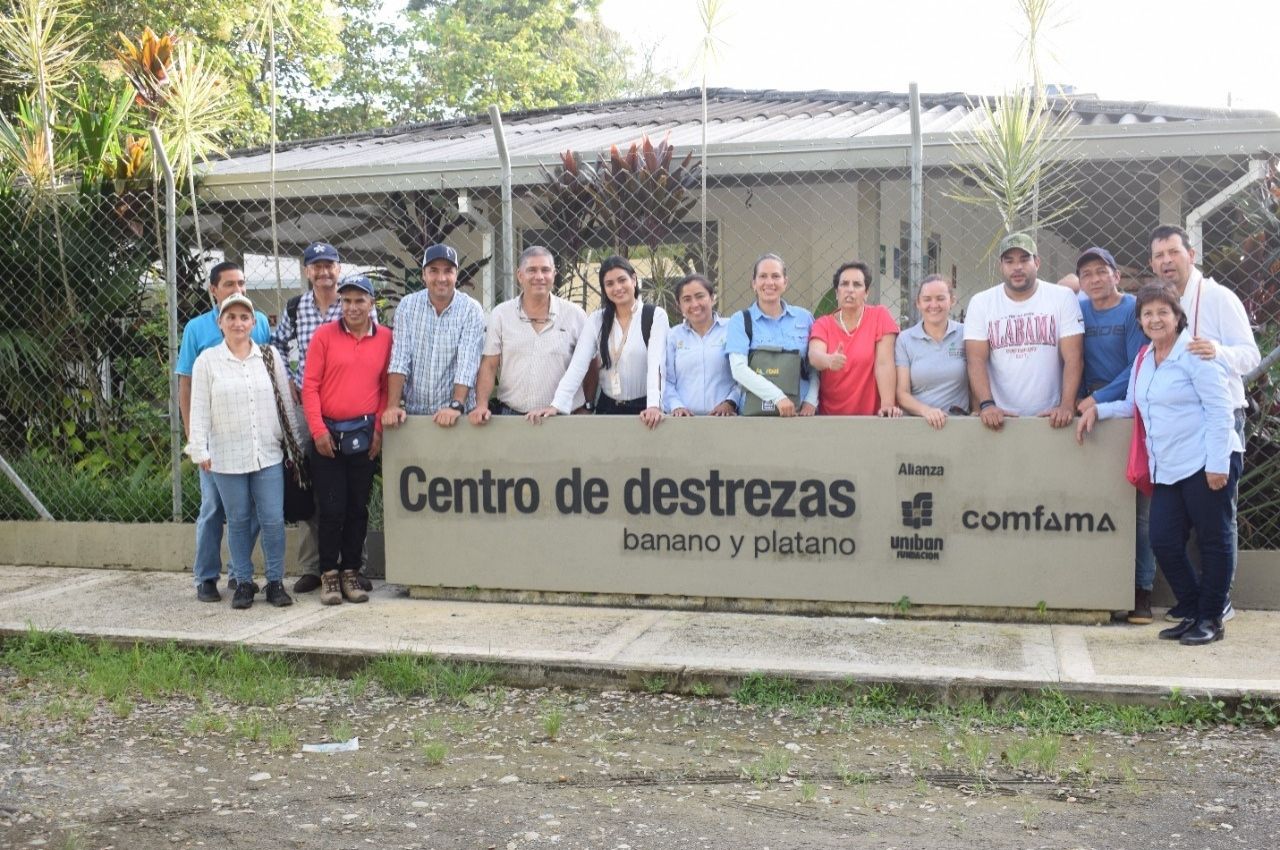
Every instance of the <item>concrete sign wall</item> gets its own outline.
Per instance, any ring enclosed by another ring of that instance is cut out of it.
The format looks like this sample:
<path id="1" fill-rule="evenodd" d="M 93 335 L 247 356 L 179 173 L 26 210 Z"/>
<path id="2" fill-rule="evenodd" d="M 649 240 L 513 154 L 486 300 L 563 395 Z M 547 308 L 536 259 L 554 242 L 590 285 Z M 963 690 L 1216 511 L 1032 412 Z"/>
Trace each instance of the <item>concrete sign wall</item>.
<path id="1" fill-rule="evenodd" d="M 385 440 L 384 489 L 388 580 L 412 586 L 889 603 L 908 597 L 915 604 L 1107 609 L 1125 609 L 1133 602 L 1134 490 L 1123 477 L 1130 423 L 1103 422 L 1083 448 L 1075 444 L 1073 429 L 1052 430 L 1045 420 L 1013 420 L 1000 434 L 989 432 L 976 419 L 954 420 L 938 433 L 920 419 L 669 419 L 652 433 L 630 418 L 562 417 L 534 427 L 517 418 L 495 418 L 487 427 L 438 428 L 425 417 L 415 417 Z"/>

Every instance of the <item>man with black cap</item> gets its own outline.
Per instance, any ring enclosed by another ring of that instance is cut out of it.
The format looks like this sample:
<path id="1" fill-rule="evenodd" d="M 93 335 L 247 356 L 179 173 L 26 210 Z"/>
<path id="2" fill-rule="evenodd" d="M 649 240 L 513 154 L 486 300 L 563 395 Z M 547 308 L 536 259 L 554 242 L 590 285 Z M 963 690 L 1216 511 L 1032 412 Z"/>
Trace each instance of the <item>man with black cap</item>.
<path id="1" fill-rule="evenodd" d="M 335 247 L 325 242 L 313 242 L 305 248 L 303 255 L 303 272 L 308 284 L 308 291 L 289 300 L 273 334 L 272 341 L 289 370 L 298 420 L 302 422 L 301 393 L 308 350 L 313 336 L 321 325 L 338 319 L 343 313 L 336 288 L 341 274 L 340 256 Z M 302 574 L 292 587 L 296 593 L 309 592 L 321 587 L 317 520 L 314 516 L 304 523 L 305 527 L 299 546 L 298 561 Z M 311 442 L 305 433 L 298 436 L 303 449 L 308 450 Z M 361 573 L 358 578 L 365 590 L 371 589 L 371 584 Z M 372 315 L 376 322 L 376 309 Z"/>
<path id="2" fill-rule="evenodd" d="M 1076 266 L 1082 293 L 1087 297 L 1080 302 L 1084 323 L 1084 380 L 1077 408 L 1081 414 L 1098 403 L 1120 400 L 1126 396 L 1131 367 L 1138 352 L 1147 341 L 1136 316 L 1136 297 L 1119 291 L 1120 277 L 1115 259 L 1107 249 L 1094 246 L 1079 255 Z M 1135 604 L 1124 618 L 1130 623 L 1144 625 L 1152 622 L 1151 597 L 1157 565 L 1149 541 L 1150 497 L 1137 490 L 1137 528 L 1135 548 Z"/>
<path id="3" fill-rule="evenodd" d="M 368 501 L 382 439 L 380 415 L 386 400 L 385 376 L 392 345 L 391 330 L 379 327 L 373 318 L 374 288 L 365 275 L 346 277 L 337 286 L 342 312 L 340 319 L 319 326 L 311 340 L 302 393 L 307 428 L 314 442 L 310 455 L 312 483 L 316 497 L 323 604 L 368 601 L 368 595 L 358 582 L 368 519 Z"/>
<path id="4" fill-rule="evenodd" d="M 1002 283 L 970 298 L 965 324 L 966 357 L 969 379 L 985 427 L 1000 431 L 1006 416 L 1046 416 L 1053 428 L 1065 427 L 1072 422 L 1083 369 L 1083 320 L 1077 297 L 1071 290 L 1038 279 L 1040 260 L 1034 239 L 1029 234 L 1017 233 L 1006 235 L 998 245 Z"/>
<path id="5" fill-rule="evenodd" d="M 438 426 L 451 427 L 476 404 L 475 387 L 485 334 L 484 311 L 477 301 L 456 291 L 458 253 L 453 247 L 437 243 L 426 250 L 423 263 L 424 290 L 405 296 L 396 309 L 395 330 L 387 380 L 387 404 L 382 415 L 383 425 L 397 428 L 408 415 L 431 415 Z"/>

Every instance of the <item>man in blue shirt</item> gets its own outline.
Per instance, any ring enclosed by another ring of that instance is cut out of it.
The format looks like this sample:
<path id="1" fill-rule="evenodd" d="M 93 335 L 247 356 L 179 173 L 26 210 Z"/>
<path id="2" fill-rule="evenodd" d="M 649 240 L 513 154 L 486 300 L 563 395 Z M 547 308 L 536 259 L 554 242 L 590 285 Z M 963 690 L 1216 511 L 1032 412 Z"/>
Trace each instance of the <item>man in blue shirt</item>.
<path id="1" fill-rule="evenodd" d="M 217 323 L 217 309 L 224 299 L 235 293 L 244 294 L 246 286 L 244 273 L 238 264 L 228 261 L 213 265 L 209 277 L 209 292 L 214 304 L 213 309 L 190 320 L 184 328 L 175 372 L 179 380 L 179 406 L 185 434 L 188 440 L 192 390 L 192 374 L 196 358 L 205 350 L 222 343 L 223 335 Z M 193 568 L 198 600 L 208 602 L 221 601 L 217 580 L 221 572 L 221 550 L 225 513 L 211 473 L 200 469 L 201 506 L 196 525 L 196 550 Z M 268 319 L 261 311 L 255 311 L 255 327 L 250 337 L 258 344 L 268 343 L 271 334 Z M 234 579 L 229 579 L 229 589 L 234 589 Z M 256 520 L 251 534 L 257 536 Z"/>
<path id="2" fill-rule="evenodd" d="M 1134 296 L 1120 292 L 1118 267 L 1112 254 L 1103 247 L 1091 247 L 1077 259 L 1076 270 L 1084 297 L 1080 303 L 1085 326 L 1083 396 L 1077 406 L 1081 414 L 1100 403 L 1123 400 L 1126 395 L 1131 366 L 1138 352 L 1147 342 L 1137 319 Z M 1146 625 L 1152 622 L 1151 597 L 1156 568 L 1155 560 L 1149 541 L 1150 498 L 1138 490 L 1136 508 L 1137 523 L 1135 547 L 1135 604 L 1125 618 L 1129 623 Z"/>

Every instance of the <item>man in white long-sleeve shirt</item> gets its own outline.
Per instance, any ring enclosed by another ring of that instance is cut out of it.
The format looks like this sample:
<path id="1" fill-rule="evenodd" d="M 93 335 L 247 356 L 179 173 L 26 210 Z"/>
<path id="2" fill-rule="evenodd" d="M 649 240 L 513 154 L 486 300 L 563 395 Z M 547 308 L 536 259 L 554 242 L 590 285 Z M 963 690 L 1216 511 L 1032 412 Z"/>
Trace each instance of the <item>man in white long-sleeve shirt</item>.
<path id="1" fill-rule="evenodd" d="M 1193 338 L 1186 350 L 1208 360 L 1219 360 L 1234 379 L 1230 383 L 1231 396 L 1235 410 L 1235 427 L 1242 446 L 1245 442 L 1245 420 L 1247 405 L 1243 376 L 1258 366 L 1261 356 L 1248 316 L 1239 298 L 1229 289 L 1204 276 L 1194 265 L 1196 255 L 1186 231 L 1176 225 L 1161 225 L 1154 230 L 1149 241 L 1151 248 L 1151 268 L 1160 279 L 1177 290 Z M 1229 597 L 1223 613 L 1224 622 L 1235 615 Z M 1183 613 L 1175 607 L 1166 615 L 1166 619 L 1178 619 Z M 1231 538 L 1234 544 L 1238 542 L 1233 514 Z"/>

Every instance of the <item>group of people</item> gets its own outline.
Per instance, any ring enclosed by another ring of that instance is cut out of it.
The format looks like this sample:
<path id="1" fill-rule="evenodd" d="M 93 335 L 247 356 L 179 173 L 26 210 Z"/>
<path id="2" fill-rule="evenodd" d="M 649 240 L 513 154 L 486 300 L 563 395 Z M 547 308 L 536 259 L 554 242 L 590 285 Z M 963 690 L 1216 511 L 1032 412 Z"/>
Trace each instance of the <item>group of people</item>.
<path id="1" fill-rule="evenodd" d="M 938 274 L 924 278 L 914 293 L 920 321 L 902 332 L 887 308 L 869 303 L 872 269 L 860 260 L 843 263 L 831 277 L 836 310 L 820 318 L 784 299 L 789 279 L 781 256 L 762 255 L 752 267 L 753 304 L 726 317 L 717 313 L 715 285 L 696 273 L 676 282 L 673 295 L 684 321 L 672 328 L 666 310 L 643 301 L 640 278 L 629 260 L 614 255 L 600 264 L 601 307 L 591 313 L 555 294 L 555 259 L 544 246 L 525 248 L 515 273 L 520 293 L 486 315 L 477 301 L 458 290 L 458 253 L 447 244 L 428 247 L 423 260 L 423 290 L 406 296 L 396 309 L 395 333 L 377 323 L 372 287 L 364 276 L 341 277 L 335 248 L 315 242 L 302 257 L 310 289 L 290 304 L 266 348 L 266 320 L 244 296 L 243 273 L 231 263 L 215 265 L 209 283 L 217 308 L 187 325 L 178 369 L 191 459 L 201 465 L 202 508 L 197 528 L 197 596 L 214 602 L 223 515 L 229 530 L 235 607 L 248 607 L 256 591 L 249 560 L 254 534 L 261 533 L 267 566 L 267 601 L 289 605 L 283 586 L 283 525 L 280 506 L 282 440 L 296 427 L 311 459 L 318 514 L 303 541 L 297 593 L 321 588 L 324 602 L 365 601 L 369 584 L 361 572 L 369 490 L 384 428 L 396 428 L 410 415 L 430 416 L 437 426 L 484 425 L 495 415 L 522 416 L 534 424 L 561 414 L 633 415 L 652 430 L 667 417 L 755 415 L 917 416 L 941 430 L 951 416 L 976 414 L 987 428 L 999 432 L 1010 417 L 1044 417 L 1054 429 L 1076 424 L 1080 441 L 1100 418 L 1142 415 L 1155 493 L 1139 496 L 1134 605 L 1129 622 L 1151 623 L 1151 593 L 1157 560 L 1177 596 L 1176 626 L 1160 634 L 1191 645 L 1220 639 L 1233 610 L 1228 599 L 1235 561 L 1235 493 L 1243 450 L 1245 397 L 1241 377 L 1261 360 L 1240 299 L 1196 270 L 1189 236 L 1178 227 L 1162 226 L 1151 235 L 1151 266 L 1158 279 L 1134 296 L 1121 293 L 1119 266 L 1106 248 L 1089 248 L 1075 264 L 1082 292 L 1039 279 L 1040 257 L 1033 236 L 1011 233 L 998 246 L 1001 283 L 972 297 L 963 323 L 954 321 L 955 285 Z M 1202 571 L 1198 578 L 1185 553 L 1191 528 L 1201 549 Z M 289 404 L 272 404 L 272 380 L 289 387 Z"/>

